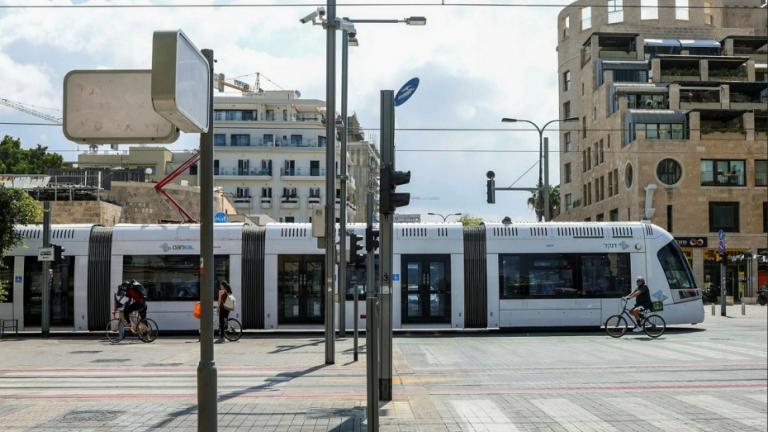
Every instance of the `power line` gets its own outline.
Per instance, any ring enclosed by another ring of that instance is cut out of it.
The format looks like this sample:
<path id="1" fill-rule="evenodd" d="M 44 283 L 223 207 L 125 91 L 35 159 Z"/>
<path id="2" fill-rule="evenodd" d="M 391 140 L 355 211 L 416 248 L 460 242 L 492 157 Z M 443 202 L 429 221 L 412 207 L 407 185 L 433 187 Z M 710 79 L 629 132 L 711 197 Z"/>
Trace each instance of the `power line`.
<path id="1" fill-rule="evenodd" d="M 0 9 L 139 9 L 212 8 L 287 8 L 298 7 L 305 8 L 325 6 L 325 2 L 292 2 L 290 3 L 247 3 L 231 4 L 197 3 L 155 4 L 64 4 L 56 5 L 48 4 L 40 5 L 16 4 L 0 5 Z M 496 3 L 447 2 L 442 0 L 438 2 L 409 2 L 387 3 L 363 2 L 337 4 L 338 7 L 453 7 L 516 8 L 557 8 L 606 7 L 606 3 L 602 1 L 597 1 L 575 5 L 568 3 L 544 3 L 534 4 L 518 2 Z M 705 5 L 688 5 L 687 9 L 725 9 L 756 10 L 765 9 L 761 6 Z M 634 9 L 648 7 L 638 4 L 624 4 L 621 9 Z M 656 5 L 657 9 L 676 9 L 681 8 L 674 5 Z"/>

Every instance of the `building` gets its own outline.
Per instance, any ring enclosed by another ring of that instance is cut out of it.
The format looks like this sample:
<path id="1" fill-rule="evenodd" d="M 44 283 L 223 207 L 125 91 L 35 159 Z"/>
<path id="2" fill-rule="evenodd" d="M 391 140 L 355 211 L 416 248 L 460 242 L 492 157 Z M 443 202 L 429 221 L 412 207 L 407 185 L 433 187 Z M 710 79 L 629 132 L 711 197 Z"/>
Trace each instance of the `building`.
<path id="1" fill-rule="evenodd" d="M 768 160 L 768 55 L 765 2 L 760 0 L 615 0 L 599 2 L 580 0 L 563 9 L 558 16 L 559 118 L 578 117 L 581 121 L 563 123 L 560 134 L 561 213 L 557 220 L 618 221 L 647 219 L 673 233 L 692 265 L 698 287 L 706 288 L 719 282 L 718 232 L 724 231 L 730 256 L 727 267 L 727 288 L 730 295 L 754 297 L 757 287 L 768 284 Z"/>
<path id="2" fill-rule="evenodd" d="M 131 170 L 141 169 L 145 171 L 145 176 L 141 181 L 158 181 L 193 156 L 193 152 L 189 150 L 173 152 L 164 147 L 138 146 L 132 146 L 126 151 L 89 152 L 78 155 L 77 168 L 86 170 L 92 168 L 105 168 Z M 197 163 L 184 173 L 175 179 L 173 183 L 185 186 L 198 186 Z"/>
<path id="3" fill-rule="evenodd" d="M 380 154 L 377 146 L 367 140 L 357 118 L 355 114 L 348 119 L 348 135 L 349 175 L 354 178 L 357 187 L 354 193 L 353 201 L 358 208 L 354 218 L 351 222 L 357 222 L 362 223 L 366 222 L 366 213 L 364 209 L 366 204 L 369 182 L 372 182 L 374 197 L 374 206 L 373 213 L 377 215 L 379 198 L 379 176 Z"/>
<path id="4" fill-rule="evenodd" d="M 301 99 L 298 91 L 261 91 L 237 96 L 217 96 L 214 100 L 215 153 L 214 168 L 214 182 L 232 196 L 238 211 L 247 215 L 265 214 L 280 222 L 310 222 L 314 211 L 325 206 L 325 157 L 327 142 L 325 127 L 326 114 L 323 100 Z M 356 191 L 355 177 L 349 177 L 344 205 L 349 220 L 355 220 L 356 208 L 353 198 Z M 341 204 L 339 184 L 337 180 L 336 197 L 337 213 Z M 340 160 L 340 145 L 335 139 L 337 152 L 336 161 Z"/>

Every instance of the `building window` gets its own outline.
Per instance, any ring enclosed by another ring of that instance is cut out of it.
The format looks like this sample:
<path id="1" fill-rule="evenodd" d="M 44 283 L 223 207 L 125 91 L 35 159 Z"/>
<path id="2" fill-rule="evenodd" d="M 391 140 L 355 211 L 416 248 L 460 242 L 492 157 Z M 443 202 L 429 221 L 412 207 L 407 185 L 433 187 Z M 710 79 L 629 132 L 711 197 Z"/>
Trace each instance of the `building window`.
<path id="1" fill-rule="evenodd" d="M 236 190 L 236 197 L 239 198 L 249 198 L 251 197 L 249 187 L 237 187 Z"/>
<path id="2" fill-rule="evenodd" d="M 595 166 L 595 167 L 599 165 L 599 146 L 597 142 L 594 145 L 593 162 L 593 166 Z"/>
<path id="3" fill-rule="evenodd" d="M 562 21 L 562 39 L 565 39 L 569 37 L 570 33 L 570 16 L 565 16 Z"/>
<path id="4" fill-rule="evenodd" d="M 587 117 L 582 117 L 582 138 L 586 138 L 587 133 L 586 118 Z"/>
<path id="5" fill-rule="evenodd" d="M 568 193 L 569 194 L 565 194 L 564 199 L 565 197 L 565 209 L 568 210 L 569 210 L 573 208 L 572 198 L 572 194 Z"/>
<path id="6" fill-rule="evenodd" d="M 564 183 L 569 184 L 567 183 L 571 183 L 572 173 L 571 167 L 571 163 L 566 163 L 564 166 Z"/>
<path id="7" fill-rule="evenodd" d="M 717 232 L 721 229 L 726 232 L 739 232 L 739 202 L 709 202 L 709 232 Z"/>
<path id="8" fill-rule="evenodd" d="M 261 197 L 264 198 L 272 198 L 272 188 L 270 187 L 262 187 L 261 192 Z"/>
<path id="9" fill-rule="evenodd" d="M 587 170 L 590 170 L 592 166 L 592 148 L 590 147 L 589 146 L 586 150 L 586 164 Z"/>
<path id="10" fill-rule="evenodd" d="M 712 5 L 711 1 L 704 0 L 704 11 L 705 23 L 709 25 L 713 25 Z"/>
<path id="11" fill-rule="evenodd" d="M 319 136 L 317 137 L 318 143 L 318 147 L 324 148 L 327 144 L 327 141 L 325 136 Z"/>
<path id="12" fill-rule="evenodd" d="M 213 163 L 213 167 L 214 173 L 212 174 L 216 175 L 219 175 L 219 160 L 214 160 Z"/>
<path id="13" fill-rule="evenodd" d="M 584 203 L 584 207 L 585 206 L 589 204 L 587 200 L 587 184 L 583 184 L 582 187 L 582 202 Z"/>
<path id="14" fill-rule="evenodd" d="M 631 137 L 632 141 L 636 141 L 636 130 L 645 130 L 645 140 L 679 140 L 684 139 L 684 133 L 683 124 L 653 123 L 640 123 L 629 126 L 631 127 Z"/>
<path id="15" fill-rule="evenodd" d="M 755 186 L 768 186 L 768 160 L 755 160 Z"/>
<path id="16" fill-rule="evenodd" d="M 592 27 L 591 19 L 591 7 L 583 7 L 581 10 L 581 23 L 582 30 L 586 30 Z"/>
<path id="17" fill-rule="evenodd" d="M 596 219 L 595 220 L 596 222 L 600 222 L 604 221 L 604 214 L 602 213 L 600 213 L 596 215 Z"/>
<path id="18" fill-rule="evenodd" d="M 680 164 L 676 160 L 668 158 L 663 160 L 658 163 L 656 173 L 659 180 L 666 185 L 674 185 L 681 179 L 682 173 L 682 169 Z"/>
<path id="19" fill-rule="evenodd" d="M 611 197 L 612 197 L 614 193 L 613 190 L 613 171 L 609 171 L 608 174 L 608 196 Z"/>
<path id="20" fill-rule="evenodd" d="M 702 160 L 700 177 L 702 186 L 745 186 L 745 160 Z"/>
<path id="21" fill-rule="evenodd" d="M 234 146 L 250 146 L 250 135 L 248 134 L 232 134 L 231 137 L 231 145 Z"/>
<path id="22" fill-rule="evenodd" d="M 587 202 L 590 206 L 592 203 L 592 184 L 590 181 L 587 186 Z M 595 184 L 595 190 L 596 188 L 596 182 Z"/>
<path id="23" fill-rule="evenodd" d="M 599 162 L 602 163 L 604 162 L 604 143 L 603 139 L 600 139 L 599 144 Z"/>
<path id="24" fill-rule="evenodd" d="M 273 109 L 267 109 L 265 113 L 265 121 L 275 121 L 275 114 Z"/>
<path id="25" fill-rule="evenodd" d="M 264 134 L 263 137 L 263 145 L 265 146 L 272 147 L 274 144 L 274 135 L 272 134 Z"/>
<path id="26" fill-rule="evenodd" d="M 563 103 L 563 117 L 565 118 L 569 118 L 571 115 L 571 105 L 570 101 L 568 101 Z"/>
<path id="27" fill-rule="evenodd" d="M 123 278 L 136 280 L 144 286 L 150 301 L 194 301 L 199 300 L 199 281 L 200 259 L 199 255 L 124 255 L 123 260 Z M 229 280 L 229 256 L 214 256 L 213 272 L 216 286 L 218 281 Z"/>
<path id="28" fill-rule="evenodd" d="M 619 194 L 618 181 L 618 168 L 615 168 L 613 172 L 614 194 Z"/>
<path id="29" fill-rule="evenodd" d="M 563 74 L 563 90 L 564 92 L 569 90 L 570 89 L 571 79 L 571 72 L 566 70 Z"/>
<path id="30" fill-rule="evenodd" d="M 1 302 L 13 303 L 14 281 L 14 256 L 8 256 L 1 259 L 0 264 L 0 284 L 5 288 L 6 298 Z"/>
<path id="31" fill-rule="evenodd" d="M 633 182 L 633 169 L 631 164 L 627 164 L 625 168 L 625 186 L 626 188 L 630 188 L 632 186 Z"/>
<path id="32" fill-rule="evenodd" d="M 616 209 L 614 209 L 610 210 L 609 215 L 609 221 L 610 221 L 614 222 L 619 221 L 619 211 L 617 207 Z"/>
<path id="33" fill-rule="evenodd" d="M 292 134 L 290 137 L 290 145 L 294 147 L 298 147 L 303 146 L 303 137 L 302 135 Z"/>
<path id="34" fill-rule="evenodd" d="M 214 134 L 214 146 L 226 146 L 226 135 L 224 134 Z"/>
<path id="35" fill-rule="evenodd" d="M 641 20 L 654 20 L 658 19 L 658 0 L 641 0 Z"/>
<path id="36" fill-rule="evenodd" d="M 677 20 L 689 21 L 689 0 L 675 0 L 675 5 L 676 7 L 675 14 Z"/>
<path id="37" fill-rule="evenodd" d="M 600 182 L 600 200 L 604 200 L 605 198 L 605 176 L 601 176 L 600 179 L 599 184 Z"/>
<path id="38" fill-rule="evenodd" d="M 609 24 L 623 22 L 623 0 L 607 0 L 608 12 L 608 20 Z"/>
<path id="39" fill-rule="evenodd" d="M 571 152 L 572 150 L 572 142 L 571 133 L 569 132 L 565 132 L 564 135 L 564 149 L 566 153 Z"/>

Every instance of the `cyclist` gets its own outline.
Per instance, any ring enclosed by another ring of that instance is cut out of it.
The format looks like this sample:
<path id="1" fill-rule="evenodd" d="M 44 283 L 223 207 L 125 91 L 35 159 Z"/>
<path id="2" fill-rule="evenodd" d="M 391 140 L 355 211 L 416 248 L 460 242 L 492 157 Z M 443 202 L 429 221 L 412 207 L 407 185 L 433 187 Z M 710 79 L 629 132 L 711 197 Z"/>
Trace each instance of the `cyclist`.
<path id="1" fill-rule="evenodd" d="M 228 299 L 232 294 L 232 290 L 228 282 L 222 280 L 219 284 L 218 299 L 219 329 L 219 337 L 217 341 L 218 343 L 222 343 L 225 341 L 224 336 L 224 331 L 227 327 L 227 321 L 229 317 L 229 313 L 234 306 Z"/>
<path id="2" fill-rule="evenodd" d="M 132 301 L 124 309 L 124 314 L 125 318 L 131 325 L 132 331 L 136 332 L 136 324 L 130 321 L 130 316 L 133 311 L 138 311 L 140 316 L 140 322 L 145 322 L 147 313 L 146 292 L 143 286 L 135 280 L 122 284 L 125 286 L 126 296 Z"/>
<path id="3" fill-rule="evenodd" d="M 651 299 L 649 289 L 645 282 L 644 276 L 638 276 L 636 281 L 637 283 L 637 287 L 633 292 L 628 295 L 623 297 L 624 300 L 628 300 L 632 298 L 636 298 L 635 305 L 629 312 L 633 317 L 637 324 L 633 330 L 633 332 L 641 332 L 642 328 L 639 324 L 641 321 L 641 312 L 645 309 L 651 309 Z"/>

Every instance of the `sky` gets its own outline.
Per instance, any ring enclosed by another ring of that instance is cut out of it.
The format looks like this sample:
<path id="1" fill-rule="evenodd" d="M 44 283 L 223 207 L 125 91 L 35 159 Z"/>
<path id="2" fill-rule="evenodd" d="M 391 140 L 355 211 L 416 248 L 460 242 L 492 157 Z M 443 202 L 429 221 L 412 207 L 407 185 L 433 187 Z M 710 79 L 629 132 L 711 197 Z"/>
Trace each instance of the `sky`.
<path id="1" fill-rule="evenodd" d="M 359 46 L 349 48 L 349 111 L 357 114 L 368 135 L 377 142 L 379 122 L 379 90 L 396 90 L 410 78 L 418 76 L 421 85 L 409 101 L 396 109 L 397 170 L 411 170 L 411 184 L 398 188 L 411 193 L 411 205 L 397 212 L 422 214 L 422 221 L 442 221 L 426 213 L 466 213 L 496 222 L 507 216 L 517 221 L 535 220 L 535 215 L 526 202 L 530 193 L 498 191 L 495 204 L 486 204 L 486 171 L 496 172 L 496 186 L 534 187 L 538 178 L 538 134 L 529 127 L 500 123 L 502 117 L 524 118 L 542 124 L 558 116 L 557 37 L 556 22 L 560 7 L 543 6 L 553 2 L 517 0 L 462 1 L 466 6 L 450 6 L 451 0 L 394 1 L 390 0 L 338 0 L 337 16 L 356 19 L 425 16 L 429 22 L 423 27 L 398 24 L 357 24 Z M 215 71 L 253 84 L 257 70 L 281 88 L 300 90 L 302 97 L 325 100 L 325 32 L 319 27 L 298 22 L 324 1 L 311 0 L 175 1 L 116 1 L 0 0 L 0 97 L 24 103 L 49 114 L 61 116 L 63 80 L 68 71 L 78 69 L 151 69 L 152 31 L 182 29 L 199 48 L 212 48 L 216 57 Z M 45 146 L 72 162 L 88 148 L 66 140 L 60 127 L 0 125 L 0 134 L 21 138 L 24 147 Z M 11 6 L 49 5 L 207 5 L 214 4 L 235 7 L 111 8 L 36 8 Z M 37 118 L 0 105 L 0 122 L 43 122 Z M 184 133 L 171 149 L 196 148 L 199 136 Z M 559 183 L 557 152 L 551 152 L 550 183 Z M 558 149 L 557 132 L 549 133 L 551 150 Z M 410 130 L 406 129 L 494 129 L 485 131 Z M 492 4 L 528 4 L 533 7 L 488 6 Z M 261 81 L 263 89 L 278 89 L 271 82 Z M 245 4 L 280 5 L 265 7 L 241 7 Z"/>

